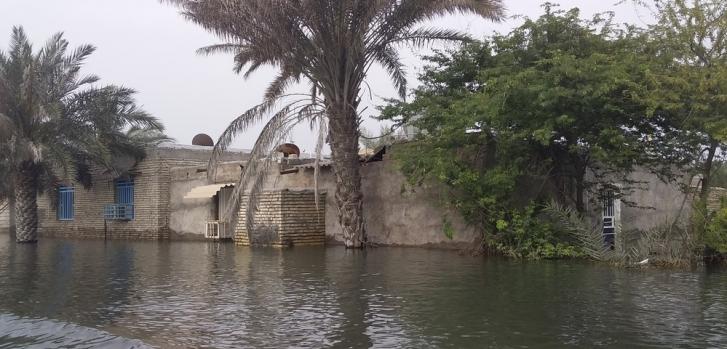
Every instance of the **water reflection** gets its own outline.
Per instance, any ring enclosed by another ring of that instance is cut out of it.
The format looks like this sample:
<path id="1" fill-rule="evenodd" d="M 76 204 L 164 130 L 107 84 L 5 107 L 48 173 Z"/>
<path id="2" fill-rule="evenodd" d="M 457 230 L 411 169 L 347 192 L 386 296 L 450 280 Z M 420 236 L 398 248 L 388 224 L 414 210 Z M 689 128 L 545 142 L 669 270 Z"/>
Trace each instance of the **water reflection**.
<path id="1" fill-rule="evenodd" d="M 719 348 L 727 342 L 727 273 L 722 269 L 687 272 L 619 270 L 597 265 L 563 262 L 526 263 L 459 256 L 449 251 L 383 248 L 362 252 L 346 251 L 342 248 L 248 249 L 226 244 L 43 240 L 38 246 L 16 245 L 11 240 L 0 238 L 0 343 L 0 348 L 23 347 L 91 347 L 95 345 L 124 346 L 233 348 L 242 347 L 399 347 L 418 348 L 451 347 L 529 347 L 548 348 L 577 347 L 654 347 Z"/>

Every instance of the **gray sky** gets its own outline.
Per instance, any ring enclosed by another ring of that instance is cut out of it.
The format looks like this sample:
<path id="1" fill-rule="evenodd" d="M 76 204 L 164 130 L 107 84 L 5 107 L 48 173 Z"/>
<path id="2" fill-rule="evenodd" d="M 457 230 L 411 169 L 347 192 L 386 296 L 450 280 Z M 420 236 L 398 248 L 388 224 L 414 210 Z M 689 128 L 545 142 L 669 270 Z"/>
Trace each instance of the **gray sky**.
<path id="1" fill-rule="evenodd" d="M 88 43 L 97 46 L 98 50 L 90 59 L 84 68 L 84 72 L 99 75 L 103 83 L 123 85 L 138 90 L 137 101 L 148 111 L 162 120 L 167 128 L 167 134 L 183 144 L 189 144 L 194 135 L 201 132 L 208 133 L 215 139 L 235 116 L 260 102 L 264 88 L 271 78 L 273 69 L 262 69 L 247 80 L 233 73 L 231 56 L 199 56 L 194 52 L 199 47 L 218 42 L 214 37 L 193 24 L 185 21 L 172 6 L 160 4 L 157 0 L 0 0 L 0 49 L 7 50 L 12 26 L 22 25 L 34 43 L 39 46 L 53 33 L 63 31 L 72 46 Z M 641 9 L 638 13 L 632 4 L 613 6 L 618 0 L 559 0 L 563 8 L 580 7 L 585 18 L 599 12 L 614 11 L 619 22 L 640 23 L 648 22 L 649 14 Z M 430 24 L 466 31 L 479 39 L 495 30 L 505 33 L 521 22 L 511 19 L 495 24 L 476 17 L 464 16 L 449 16 Z M 374 98 L 364 102 L 372 106 L 381 104 L 380 97 L 392 97 L 396 94 L 382 71 L 374 71 L 369 78 Z M 531 0 L 504 0 L 509 15 L 539 16 L 542 12 L 541 1 Z M 411 87 L 416 86 L 416 75 L 423 64 L 416 57 L 424 52 L 404 51 Z M 313 148 L 315 141 L 308 128 L 304 126 L 296 130 L 291 139 L 305 151 Z M 239 137 L 234 146 L 241 148 L 251 148 L 260 129 L 260 125 Z M 378 131 L 377 122 L 368 119 L 363 126 L 373 131 Z"/>

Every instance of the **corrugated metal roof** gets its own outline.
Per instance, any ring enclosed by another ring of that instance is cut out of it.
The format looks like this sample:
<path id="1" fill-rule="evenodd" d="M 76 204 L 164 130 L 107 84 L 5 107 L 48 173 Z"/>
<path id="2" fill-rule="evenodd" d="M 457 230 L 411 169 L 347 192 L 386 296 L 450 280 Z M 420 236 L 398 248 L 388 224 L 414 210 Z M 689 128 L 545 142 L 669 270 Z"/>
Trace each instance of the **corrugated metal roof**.
<path id="1" fill-rule="evenodd" d="M 234 186 L 235 183 L 221 183 L 217 184 L 209 185 L 195 187 L 188 193 L 184 197 L 184 199 L 197 199 L 212 198 L 221 188 L 229 186 Z"/>

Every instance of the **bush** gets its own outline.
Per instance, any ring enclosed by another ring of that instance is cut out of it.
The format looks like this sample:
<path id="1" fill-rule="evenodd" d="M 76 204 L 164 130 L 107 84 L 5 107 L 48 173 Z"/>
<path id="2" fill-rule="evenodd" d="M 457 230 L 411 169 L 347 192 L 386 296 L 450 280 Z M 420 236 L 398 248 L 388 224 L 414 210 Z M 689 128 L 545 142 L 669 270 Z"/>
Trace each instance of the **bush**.
<path id="1" fill-rule="evenodd" d="M 709 216 L 705 232 L 705 243 L 707 248 L 722 254 L 727 254 L 727 200 L 723 200 L 721 207 L 717 212 Z"/>
<path id="2" fill-rule="evenodd" d="M 540 208 L 532 202 L 525 209 L 513 210 L 497 220 L 496 231 L 486 243 L 504 255 L 517 258 L 538 259 L 551 259 L 584 257 L 582 250 L 575 246 L 569 237 L 558 230 L 540 214 Z"/>

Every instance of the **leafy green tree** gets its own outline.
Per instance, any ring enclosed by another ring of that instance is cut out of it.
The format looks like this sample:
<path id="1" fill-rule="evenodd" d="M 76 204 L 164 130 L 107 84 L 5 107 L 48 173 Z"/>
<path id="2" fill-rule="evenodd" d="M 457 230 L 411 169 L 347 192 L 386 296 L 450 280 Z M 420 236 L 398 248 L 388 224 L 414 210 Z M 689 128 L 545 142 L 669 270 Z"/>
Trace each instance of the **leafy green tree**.
<path id="1" fill-rule="evenodd" d="M 655 12 L 658 22 L 648 29 L 654 48 L 655 61 L 661 64 L 657 78 L 660 85 L 652 96 L 655 107 L 670 115 L 678 126 L 688 135 L 696 138 L 697 169 L 701 176 L 700 206 L 706 205 L 716 168 L 715 162 L 719 161 L 727 140 L 727 2 L 716 0 L 667 0 L 656 2 Z"/>
<path id="2" fill-rule="evenodd" d="M 415 181 L 432 178 L 443 182 L 453 189 L 452 202 L 471 222 L 481 225 L 487 232 L 510 232 L 516 235 L 533 227 L 527 216 L 537 216 L 537 210 L 529 209 L 529 201 L 544 202 L 553 196 L 562 204 L 574 207 L 582 214 L 586 212 L 586 198 L 615 183 L 632 183 L 629 177 L 637 165 L 671 177 L 668 148 L 658 146 L 674 141 L 667 120 L 649 110 L 648 96 L 650 63 L 642 47 L 643 35 L 633 28 L 620 28 L 612 24 L 610 17 L 596 17 L 591 22 L 580 19 L 578 9 L 564 11 L 546 3 L 544 15 L 534 21 L 530 19 L 507 35 L 496 35 L 481 43 L 472 44 L 452 53 L 439 53 L 429 58 L 431 64 L 421 77 L 423 86 L 415 91 L 415 98 L 411 103 L 395 102 L 382 110 L 382 118 L 413 124 L 422 130 L 421 141 L 408 146 L 400 157 L 404 171 Z"/>
<path id="3" fill-rule="evenodd" d="M 401 95 L 406 93 L 406 73 L 396 48 L 403 44 L 421 46 L 435 40 L 465 40 L 468 36 L 454 31 L 420 27 L 427 20 L 450 13 L 470 13 L 494 20 L 501 19 L 503 12 L 501 0 L 391 0 L 373 1 L 351 0 L 168 0 L 181 7 L 186 17 L 222 39 L 225 43 L 200 49 L 204 53 L 233 53 L 236 73 L 246 70 L 246 77 L 263 65 L 274 66 L 279 71 L 267 89 L 262 104 L 244 113 L 233 121 L 217 142 L 215 154 L 219 154 L 229 146 L 234 136 L 244 131 L 254 122 L 269 119 L 254 147 L 252 157 L 235 191 L 250 190 L 250 200 L 254 201 L 262 183 L 260 174 L 265 173 L 275 148 L 294 125 L 305 121 L 319 126 L 318 154 L 326 139 L 330 142 L 337 188 L 336 195 L 344 241 L 347 248 L 362 248 L 366 240 L 363 222 L 361 183 L 358 153 L 359 143 L 360 105 L 363 84 L 372 66 L 376 64 L 383 66 Z M 312 90 L 310 96 L 295 95 L 288 91 L 298 82 L 307 82 Z M 241 195 L 238 191 L 233 197 L 238 201 Z M 247 207 L 255 207 L 252 201 Z"/>
<path id="4" fill-rule="evenodd" d="M 113 168 L 112 160 L 115 156 L 128 155 L 143 156 L 143 150 L 150 140 L 161 139 L 162 126 L 157 120 L 138 108 L 133 101 L 134 90 L 113 86 L 95 87 L 98 77 L 92 75 L 82 76 L 80 70 L 86 58 L 96 50 L 93 46 L 85 45 L 72 50 L 61 34 L 56 34 L 36 53 L 22 28 L 13 28 L 9 51 L 0 53 L 0 151 L 4 156 L 1 170 L 10 180 L 4 190 L 5 195 L 14 199 L 17 242 L 36 242 L 38 225 L 37 196 L 46 191 L 52 195 L 61 179 L 71 177 L 85 185 L 91 185 L 89 172 L 93 164 Z M 146 129 L 157 137 L 137 137 L 126 132 L 130 130 Z"/>

